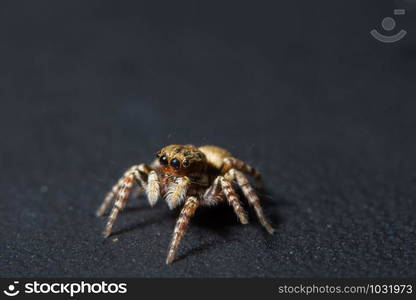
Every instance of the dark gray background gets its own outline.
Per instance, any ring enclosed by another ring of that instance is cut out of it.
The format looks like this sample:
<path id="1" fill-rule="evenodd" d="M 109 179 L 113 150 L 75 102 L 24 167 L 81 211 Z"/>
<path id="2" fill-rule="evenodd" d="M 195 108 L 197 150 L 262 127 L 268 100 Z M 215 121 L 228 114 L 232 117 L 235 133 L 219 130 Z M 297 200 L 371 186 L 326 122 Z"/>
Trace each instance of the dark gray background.
<path id="1" fill-rule="evenodd" d="M 392 1 L 303 1 L 242 2 L 188 1 L 130 1 L 2 2 L 0 9 L 0 132 L 2 140 L 0 148 L 0 276 L 85 276 L 181 277 L 372 276 L 416 276 L 415 244 L 416 240 L 415 104 L 416 37 L 415 10 L 397 18 L 397 28 L 409 31 L 405 39 L 395 44 L 382 44 L 371 37 L 368 32 L 375 27 L 382 33 L 381 20 L 399 7 Z M 151 160 L 158 149 L 169 143 L 217 144 L 262 170 L 266 189 L 262 197 L 265 209 L 276 229 L 275 235 L 269 237 L 252 214 L 249 226 L 240 225 L 229 207 L 201 209 L 192 221 L 173 265 L 165 266 L 166 253 L 178 211 L 171 212 L 162 201 L 152 210 L 144 199 L 131 199 L 126 210 L 116 222 L 114 236 L 106 240 L 100 236 L 105 220 L 94 217 L 94 212 L 111 186 L 129 165 Z"/>

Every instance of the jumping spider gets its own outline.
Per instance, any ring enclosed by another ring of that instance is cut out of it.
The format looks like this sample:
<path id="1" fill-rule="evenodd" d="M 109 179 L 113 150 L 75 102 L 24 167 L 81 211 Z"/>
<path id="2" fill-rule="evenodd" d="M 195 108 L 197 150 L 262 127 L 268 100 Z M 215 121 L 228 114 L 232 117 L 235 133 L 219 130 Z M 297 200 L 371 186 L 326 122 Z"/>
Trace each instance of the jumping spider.
<path id="1" fill-rule="evenodd" d="M 125 206 L 134 182 L 138 183 L 139 191 L 145 191 L 149 202 L 152 207 L 162 195 L 171 210 L 184 202 L 174 230 L 166 261 L 167 265 L 172 262 L 179 244 L 184 235 L 191 217 L 193 216 L 198 206 L 203 205 L 214 205 L 227 200 L 243 225 L 248 223 L 246 212 L 242 206 L 234 187 L 234 183 L 240 188 L 255 212 L 260 222 L 270 234 L 274 230 L 267 220 L 261 207 L 259 198 L 244 173 L 252 175 L 256 180 L 260 179 L 260 173 L 244 162 L 232 156 L 227 150 L 211 145 L 199 147 L 192 145 L 168 145 L 156 153 L 157 157 L 150 166 L 143 164 L 133 166 L 126 171 L 124 175 L 113 187 L 106 197 L 101 206 L 97 211 L 98 216 L 103 215 L 114 199 L 115 201 L 103 233 L 106 238 L 110 235 L 114 223 L 119 213 Z"/>

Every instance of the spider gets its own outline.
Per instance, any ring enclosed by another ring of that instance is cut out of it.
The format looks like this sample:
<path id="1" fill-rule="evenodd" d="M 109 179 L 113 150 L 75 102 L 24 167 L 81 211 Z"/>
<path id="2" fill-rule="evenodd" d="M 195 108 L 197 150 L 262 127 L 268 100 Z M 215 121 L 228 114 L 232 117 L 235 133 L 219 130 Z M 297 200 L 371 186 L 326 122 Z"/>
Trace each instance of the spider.
<path id="1" fill-rule="evenodd" d="M 262 209 L 259 198 L 244 173 L 249 174 L 259 182 L 260 178 L 260 173 L 243 161 L 233 157 L 231 153 L 220 147 L 209 145 L 198 147 L 191 145 L 178 145 L 174 144 L 165 147 L 156 153 L 156 159 L 149 165 L 141 164 L 130 167 L 108 193 L 102 204 L 96 212 L 97 216 L 102 216 L 114 200 L 114 204 L 103 232 L 104 237 L 110 236 L 113 225 L 119 213 L 125 206 L 134 183 L 139 184 L 138 193 L 145 191 L 150 205 L 154 206 L 160 197 L 164 197 L 170 209 L 174 208 L 184 203 L 176 223 L 165 263 L 169 264 L 173 262 L 176 250 L 188 227 L 189 222 L 198 207 L 203 205 L 208 206 L 215 205 L 226 200 L 232 207 L 242 224 L 248 224 L 247 215 L 234 188 L 235 184 L 240 188 L 255 212 L 260 222 L 268 232 L 272 234 L 274 230 L 266 218 Z"/>

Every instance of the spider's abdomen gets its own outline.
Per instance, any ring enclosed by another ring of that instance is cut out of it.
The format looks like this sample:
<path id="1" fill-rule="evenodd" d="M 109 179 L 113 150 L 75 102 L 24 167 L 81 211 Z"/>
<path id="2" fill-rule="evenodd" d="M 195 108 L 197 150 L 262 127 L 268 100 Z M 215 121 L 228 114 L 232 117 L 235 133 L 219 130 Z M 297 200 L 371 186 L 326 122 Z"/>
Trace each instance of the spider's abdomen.
<path id="1" fill-rule="evenodd" d="M 210 145 L 207 145 L 197 148 L 206 156 L 208 165 L 213 168 L 214 168 L 219 171 L 220 171 L 223 165 L 224 158 L 233 156 L 232 155 L 232 154 L 226 150 L 222 148 L 216 146 Z"/>

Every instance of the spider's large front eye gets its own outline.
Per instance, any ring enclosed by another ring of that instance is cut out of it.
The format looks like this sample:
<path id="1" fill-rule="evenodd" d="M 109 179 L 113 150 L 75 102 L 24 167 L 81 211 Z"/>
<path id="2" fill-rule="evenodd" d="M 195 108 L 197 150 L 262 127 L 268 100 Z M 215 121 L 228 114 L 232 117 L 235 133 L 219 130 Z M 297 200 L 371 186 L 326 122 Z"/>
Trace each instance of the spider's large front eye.
<path id="1" fill-rule="evenodd" d="M 168 160 L 166 156 L 164 155 L 162 156 L 161 156 L 159 160 L 161 165 L 165 165 L 164 166 L 168 165 Z"/>
<path id="2" fill-rule="evenodd" d="M 185 161 L 184 159 L 182 163 L 184 167 L 188 167 L 190 165 L 189 161 L 185 159 Z"/>
<path id="3" fill-rule="evenodd" d="M 180 168 L 180 163 L 178 159 L 175 158 L 171 160 L 171 163 L 170 163 L 173 168 L 176 169 L 176 170 Z"/>

